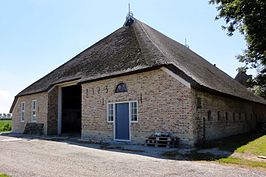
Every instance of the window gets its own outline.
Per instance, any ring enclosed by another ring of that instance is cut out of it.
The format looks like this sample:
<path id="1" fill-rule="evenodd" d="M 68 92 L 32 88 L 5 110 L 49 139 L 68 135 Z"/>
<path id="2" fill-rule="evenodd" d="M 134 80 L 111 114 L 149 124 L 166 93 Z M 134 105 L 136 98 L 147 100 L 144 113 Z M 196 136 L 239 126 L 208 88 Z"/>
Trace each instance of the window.
<path id="1" fill-rule="evenodd" d="M 228 112 L 225 113 L 226 121 L 228 121 Z"/>
<path id="2" fill-rule="evenodd" d="M 134 123 L 134 122 L 138 122 L 138 105 L 137 101 L 130 101 L 129 103 L 128 101 L 129 107 L 129 117 L 130 121 Z M 107 106 L 107 122 L 112 123 L 114 122 L 115 112 L 115 107 L 116 103 L 109 103 Z"/>
<path id="3" fill-rule="evenodd" d="M 36 122 L 37 118 L 36 119 L 37 115 L 37 112 L 36 114 L 37 111 L 36 112 L 37 109 L 37 101 L 36 100 L 32 100 L 32 107 L 31 105 L 32 115 L 31 113 L 32 120 L 31 118 L 32 122 Z"/>
<path id="4" fill-rule="evenodd" d="M 115 91 L 115 93 L 126 92 L 127 92 L 127 85 L 125 83 L 121 83 L 117 85 Z"/>
<path id="5" fill-rule="evenodd" d="M 211 111 L 208 111 L 208 113 L 207 117 L 208 121 L 211 121 L 212 119 L 211 115 Z"/>
<path id="6" fill-rule="evenodd" d="M 113 122 L 114 120 L 114 104 L 108 104 L 108 111 L 107 118 L 107 122 Z"/>
<path id="7" fill-rule="evenodd" d="M 218 111 L 217 114 L 217 119 L 219 122 L 220 118 L 220 111 Z"/>
<path id="8" fill-rule="evenodd" d="M 130 118 L 131 116 L 131 122 L 137 122 L 138 120 L 138 107 L 137 102 L 130 102 L 131 114 Z"/>
<path id="9" fill-rule="evenodd" d="M 241 120 L 242 119 L 241 114 L 240 112 L 239 114 L 239 120 Z"/>
<path id="10" fill-rule="evenodd" d="M 21 112 L 20 118 L 21 122 L 24 122 L 25 120 L 25 102 L 21 102 L 21 108 L 20 106 Z"/>
<path id="11" fill-rule="evenodd" d="M 235 121 L 235 113 L 233 113 L 233 121 Z"/>
<path id="12" fill-rule="evenodd" d="M 202 108 L 202 104 L 201 99 L 199 96 L 197 99 L 197 109 L 198 109 Z"/>

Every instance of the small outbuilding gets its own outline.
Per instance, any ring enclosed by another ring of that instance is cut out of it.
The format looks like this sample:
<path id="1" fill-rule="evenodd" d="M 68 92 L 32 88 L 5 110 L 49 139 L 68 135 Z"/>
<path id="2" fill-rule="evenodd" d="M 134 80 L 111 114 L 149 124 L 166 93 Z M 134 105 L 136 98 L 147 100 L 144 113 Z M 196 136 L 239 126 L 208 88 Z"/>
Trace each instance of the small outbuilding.
<path id="1" fill-rule="evenodd" d="M 73 134 L 80 135 L 81 139 L 101 142 L 122 141 L 140 144 L 145 143 L 146 138 L 155 132 L 168 133 L 179 138 L 181 144 L 193 145 L 204 140 L 210 140 L 251 131 L 255 129 L 257 122 L 265 121 L 266 113 L 266 102 L 263 98 L 256 96 L 247 90 L 244 86 L 185 46 L 171 39 L 135 18 L 128 16 L 126 23 L 120 28 L 31 85 L 22 91 L 16 96 L 10 111 L 13 116 L 13 133 L 23 133 L 28 124 L 33 123 L 42 127 L 43 134 L 48 135 Z"/>

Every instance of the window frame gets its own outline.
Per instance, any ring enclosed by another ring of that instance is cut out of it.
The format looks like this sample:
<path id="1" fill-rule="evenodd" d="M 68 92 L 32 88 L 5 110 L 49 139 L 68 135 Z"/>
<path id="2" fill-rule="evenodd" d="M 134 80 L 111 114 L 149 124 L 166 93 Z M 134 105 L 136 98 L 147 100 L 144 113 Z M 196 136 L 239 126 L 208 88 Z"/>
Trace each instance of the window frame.
<path id="1" fill-rule="evenodd" d="M 127 84 L 123 82 L 121 82 L 117 84 L 115 88 L 115 93 L 123 93 L 128 92 Z"/>
<path id="2" fill-rule="evenodd" d="M 138 102 L 136 101 L 132 101 L 130 102 L 129 103 L 129 107 L 130 111 L 129 109 L 130 118 L 130 122 L 133 123 L 138 123 Z M 136 113 L 133 115 L 136 115 L 136 120 L 131 119 L 133 118 L 132 107 L 133 103 L 136 103 Z"/>
<path id="3" fill-rule="evenodd" d="M 116 104 L 123 103 L 128 103 L 129 105 L 129 122 L 132 123 L 138 123 L 139 118 L 138 111 L 138 101 L 126 101 L 124 102 L 115 102 L 109 103 L 107 104 L 106 119 L 107 123 L 114 123 L 115 121 L 115 110 Z M 109 108 L 110 105 L 112 105 L 113 110 L 112 114 L 113 120 L 111 120 L 109 119 L 110 115 Z M 133 103 L 136 103 L 136 113 L 134 114 L 132 112 L 132 107 Z M 136 115 L 136 120 L 132 120 L 133 116 L 134 115 Z"/>
<path id="4" fill-rule="evenodd" d="M 37 100 L 32 100 L 31 105 L 31 122 L 37 122 Z M 33 110 L 33 106 L 34 104 L 32 103 L 35 103 L 35 107 Z M 33 112 L 35 112 L 35 119 L 33 118 L 34 116 Z"/>
<path id="5" fill-rule="evenodd" d="M 25 112 L 26 108 L 26 104 L 25 101 L 22 101 L 20 104 L 20 122 L 25 122 L 25 114 L 26 110 Z"/>
<path id="6" fill-rule="evenodd" d="M 115 103 L 108 103 L 107 106 L 107 115 L 106 119 L 108 123 L 114 123 L 115 115 Z M 112 112 L 113 110 L 112 114 L 113 120 L 109 120 L 109 106 L 111 106 L 112 104 Z"/>

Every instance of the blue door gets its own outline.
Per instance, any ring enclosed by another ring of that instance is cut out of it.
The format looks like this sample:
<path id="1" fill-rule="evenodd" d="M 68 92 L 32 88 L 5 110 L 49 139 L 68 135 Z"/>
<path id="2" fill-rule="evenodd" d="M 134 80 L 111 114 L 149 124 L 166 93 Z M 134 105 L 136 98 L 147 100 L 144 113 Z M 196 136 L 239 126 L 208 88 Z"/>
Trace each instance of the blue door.
<path id="1" fill-rule="evenodd" d="M 129 103 L 120 103 L 115 105 L 115 124 L 115 139 L 118 140 L 130 140 L 129 119 Z"/>

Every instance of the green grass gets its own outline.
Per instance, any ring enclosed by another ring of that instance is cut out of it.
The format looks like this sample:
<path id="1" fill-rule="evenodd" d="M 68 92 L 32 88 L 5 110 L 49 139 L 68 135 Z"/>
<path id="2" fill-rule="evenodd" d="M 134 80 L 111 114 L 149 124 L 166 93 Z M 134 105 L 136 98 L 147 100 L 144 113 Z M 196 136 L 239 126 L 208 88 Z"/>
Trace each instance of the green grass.
<path id="1" fill-rule="evenodd" d="M 266 135 L 259 133 L 251 133 L 245 134 L 225 138 L 211 142 L 206 143 L 200 148 L 214 148 L 214 147 L 233 153 L 240 153 L 257 156 L 266 156 Z M 233 164 L 248 167 L 257 167 L 261 168 L 266 169 L 266 162 L 251 160 L 236 158 L 231 156 L 225 157 L 220 156 L 216 156 L 210 153 L 199 153 L 198 150 L 195 150 L 185 155 L 178 153 L 177 151 L 167 152 L 162 155 L 166 158 L 182 160 L 208 161 L 214 161 L 219 163 L 228 164 Z"/>
<path id="2" fill-rule="evenodd" d="M 0 120 L 0 132 L 6 132 L 11 131 L 12 125 L 12 120 Z"/>
<path id="3" fill-rule="evenodd" d="M 259 155 L 266 156 L 266 135 L 262 136 L 252 141 L 247 144 L 240 147 L 235 150 L 235 152 L 244 153 L 248 153 L 253 154 L 259 156 Z"/>
<path id="4" fill-rule="evenodd" d="M 5 174 L 1 174 L 0 172 L 0 177 L 11 177 Z"/>
<path id="5" fill-rule="evenodd" d="M 221 150 L 229 151 L 233 153 L 234 152 L 243 153 L 247 153 L 252 154 L 257 156 L 260 155 L 266 156 L 266 135 L 265 135 L 261 133 L 250 133 L 248 134 L 244 134 L 240 135 L 232 136 L 228 138 L 224 138 L 219 140 L 214 141 L 204 144 L 203 148 L 209 148 L 216 147 L 220 149 Z"/>
<path id="6" fill-rule="evenodd" d="M 251 160 L 242 159 L 231 157 L 226 157 L 228 158 L 223 158 L 216 160 L 220 163 L 231 164 L 241 165 L 239 166 L 255 167 L 265 168 L 266 170 L 266 162 L 251 161 Z"/>

